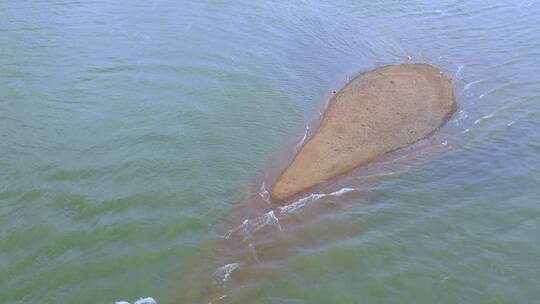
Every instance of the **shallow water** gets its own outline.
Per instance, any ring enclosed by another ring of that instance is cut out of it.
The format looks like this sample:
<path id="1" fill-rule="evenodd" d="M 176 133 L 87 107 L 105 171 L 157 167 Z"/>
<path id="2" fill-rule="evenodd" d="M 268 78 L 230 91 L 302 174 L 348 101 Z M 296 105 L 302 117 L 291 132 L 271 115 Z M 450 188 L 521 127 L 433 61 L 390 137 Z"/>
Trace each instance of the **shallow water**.
<path id="1" fill-rule="evenodd" d="M 283 146 L 302 140 L 308 125 L 333 93 L 354 75 L 387 64 L 418 62 L 434 64 L 453 79 L 460 109 L 442 130 L 451 148 L 436 157 L 427 157 L 395 168 L 368 186 L 340 185 L 353 190 L 312 198 L 291 212 L 300 218 L 318 214 L 290 234 L 284 218 L 270 236 L 283 249 L 266 260 L 247 284 L 223 286 L 229 300 L 247 303 L 535 303 L 540 300 L 540 33 L 539 1 L 439 1 L 435 4 L 412 1 L 234 1 L 155 1 L 2 1 L 0 7 L 0 296 L 3 303 L 111 303 L 152 297 L 159 303 L 181 303 L 193 285 L 192 276 L 212 240 L 220 238 L 217 228 L 250 188 L 260 189 L 258 182 Z M 215 270 L 217 275 L 241 273 L 243 261 Z"/>

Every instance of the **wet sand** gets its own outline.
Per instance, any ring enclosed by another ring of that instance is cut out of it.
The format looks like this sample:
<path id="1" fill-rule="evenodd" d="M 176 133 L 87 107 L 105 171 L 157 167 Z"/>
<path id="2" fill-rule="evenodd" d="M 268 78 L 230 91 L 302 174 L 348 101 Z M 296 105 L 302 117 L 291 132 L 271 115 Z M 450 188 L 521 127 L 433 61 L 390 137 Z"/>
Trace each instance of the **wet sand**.
<path id="1" fill-rule="evenodd" d="M 262 175 L 247 188 L 235 206 L 214 229 L 215 238 L 208 241 L 186 275 L 190 285 L 179 298 L 177 303 L 217 304 L 234 303 L 249 303 L 258 291 L 258 287 L 251 283 L 267 280 L 279 280 L 279 265 L 289 257 L 306 248 L 336 239 L 346 239 L 364 232 L 365 227 L 341 222 L 337 225 L 328 222 L 324 219 L 345 212 L 357 204 L 370 203 L 372 199 L 370 191 L 371 187 L 383 181 L 396 178 L 404 166 L 436 158 L 452 148 L 452 140 L 445 134 L 437 133 L 406 148 L 389 154 L 367 165 L 353 170 L 332 180 L 314 187 L 315 193 L 284 204 L 271 204 L 268 200 L 267 193 L 262 185 L 272 180 L 272 176 Z M 293 145 L 286 150 L 293 151 Z"/>
<path id="2" fill-rule="evenodd" d="M 290 165 L 278 178 L 271 189 L 270 194 L 273 201 L 281 201 L 304 193 L 314 186 L 366 164 L 387 153 L 409 145 L 429 135 L 439 128 L 456 109 L 451 81 L 436 68 L 425 64 L 409 64 L 407 65 L 387 66 L 362 74 L 351 81 L 332 98 L 319 128 L 314 135 L 300 150 Z"/>

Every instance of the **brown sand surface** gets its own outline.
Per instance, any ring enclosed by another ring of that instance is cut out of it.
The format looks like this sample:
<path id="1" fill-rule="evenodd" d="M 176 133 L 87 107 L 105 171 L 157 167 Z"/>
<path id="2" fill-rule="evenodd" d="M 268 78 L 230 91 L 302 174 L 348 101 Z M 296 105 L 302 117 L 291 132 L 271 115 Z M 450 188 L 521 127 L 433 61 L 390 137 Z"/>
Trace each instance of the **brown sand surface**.
<path id="1" fill-rule="evenodd" d="M 407 64 L 379 68 L 361 75 L 352 80 L 335 95 L 331 100 L 318 129 L 313 136 L 300 150 L 292 162 L 277 179 L 269 192 L 273 201 L 281 201 L 302 193 L 319 184 L 370 162 L 383 155 L 411 144 L 429 135 L 438 129 L 456 109 L 451 81 L 436 68 L 425 64 Z"/>

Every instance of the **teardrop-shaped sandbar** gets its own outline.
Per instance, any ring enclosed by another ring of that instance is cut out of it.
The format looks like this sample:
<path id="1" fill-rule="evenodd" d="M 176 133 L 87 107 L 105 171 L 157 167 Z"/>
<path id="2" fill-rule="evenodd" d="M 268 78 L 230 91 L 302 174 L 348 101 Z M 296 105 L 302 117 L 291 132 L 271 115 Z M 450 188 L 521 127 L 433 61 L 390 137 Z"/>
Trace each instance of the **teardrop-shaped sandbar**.
<path id="1" fill-rule="evenodd" d="M 429 135 L 440 127 L 456 109 L 451 81 L 438 69 L 426 64 L 408 64 L 382 67 L 360 75 L 345 85 L 331 100 L 318 129 L 311 139 L 301 148 L 292 162 L 278 178 L 269 192 L 273 201 L 281 201 L 303 192 L 324 181 L 343 174 L 352 169 L 366 164 L 380 156 L 413 143 Z"/>

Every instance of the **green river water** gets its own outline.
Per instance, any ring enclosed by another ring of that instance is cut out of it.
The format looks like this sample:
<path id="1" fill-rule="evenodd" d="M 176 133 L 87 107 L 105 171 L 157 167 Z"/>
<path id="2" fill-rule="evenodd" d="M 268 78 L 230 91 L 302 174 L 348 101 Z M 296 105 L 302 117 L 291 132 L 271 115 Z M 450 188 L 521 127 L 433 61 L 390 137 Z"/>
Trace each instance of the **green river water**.
<path id="1" fill-rule="evenodd" d="M 212 240 L 220 237 L 216 229 L 246 191 L 264 175 L 274 156 L 290 142 L 301 140 L 307 123 L 322 110 L 330 95 L 354 75 L 383 65 L 416 62 L 433 64 L 453 79 L 459 109 L 441 132 L 448 136 L 449 151 L 401 166 L 368 187 L 358 188 L 345 184 L 346 191 L 312 200 L 294 213 L 309 212 L 316 204 L 333 207 L 303 228 L 310 239 L 289 247 L 288 254 L 272 260 L 244 286 L 225 285 L 223 303 L 540 303 L 540 2 L 536 0 L 514 1 L 331 1 L 163 0 L 131 1 L 16 1 L 0 0 L 0 302 L 5 304 L 134 302 L 141 297 L 152 297 L 158 304 L 187 303 L 197 269 L 205 266 L 201 259 Z"/>

